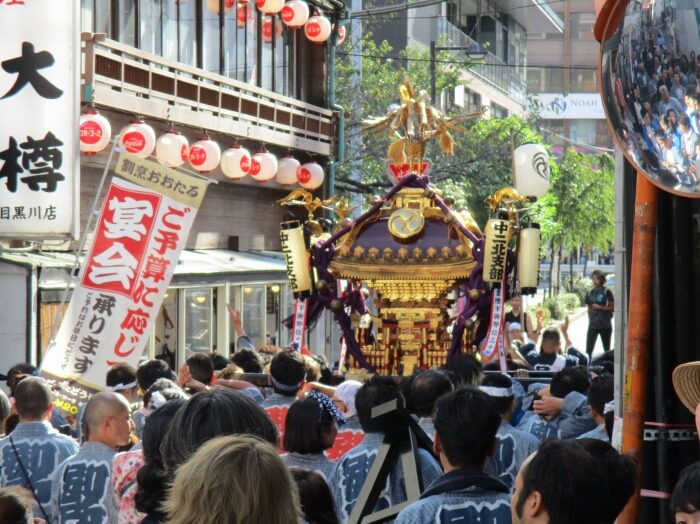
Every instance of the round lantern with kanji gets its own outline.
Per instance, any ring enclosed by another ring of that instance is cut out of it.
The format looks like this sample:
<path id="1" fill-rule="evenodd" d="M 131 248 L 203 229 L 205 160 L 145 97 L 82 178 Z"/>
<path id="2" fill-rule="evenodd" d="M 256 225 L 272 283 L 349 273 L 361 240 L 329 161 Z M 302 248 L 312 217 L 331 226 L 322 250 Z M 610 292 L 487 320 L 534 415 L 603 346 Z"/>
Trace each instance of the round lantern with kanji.
<path id="1" fill-rule="evenodd" d="M 319 164 L 313 161 L 303 165 L 299 168 L 297 178 L 300 185 L 307 190 L 317 190 L 323 183 L 325 176 L 323 168 Z"/>
<path id="2" fill-rule="evenodd" d="M 310 13 L 308 4 L 302 0 L 291 0 L 286 2 L 281 12 L 282 21 L 290 28 L 299 28 L 306 24 L 309 18 Z"/>
<path id="3" fill-rule="evenodd" d="M 155 132 L 151 126 L 145 123 L 143 119 L 137 118 L 120 130 L 120 142 L 125 147 L 126 151 L 141 158 L 146 158 L 152 154 L 155 147 L 156 139 Z"/>
<path id="4" fill-rule="evenodd" d="M 81 152 L 87 155 L 94 155 L 107 147 L 111 137 L 111 126 L 108 120 L 95 109 L 90 109 L 80 116 L 80 148 Z"/>
<path id="5" fill-rule="evenodd" d="M 252 161 L 249 151 L 237 144 L 235 144 L 223 152 L 220 165 L 221 169 L 225 176 L 231 179 L 241 179 L 250 173 Z"/>
<path id="6" fill-rule="evenodd" d="M 256 0 L 256 5 L 261 12 L 267 14 L 274 14 L 278 13 L 283 9 L 284 5 L 284 0 Z"/>
<path id="7" fill-rule="evenodd" d="M 172 129 L 157 139 L 156 146 L 156 158 L 162 164 L 168 167 L 178 167 L 184 164 L 188 160 L 189 146 L 187 138 L 177 131 Z"/>
<path id="8" fill-rule="evenodd" d="M 282 25 L 279 20 L 275 20 L 270 16 L 266 16 L 263 22 L 262 27 L 262 33 L 263 41 L 268 42 L 272 42 L 273 28 L 274 25 L 274 29 L 275 37 L 278 38 L 282 35 Z"/>
<path id="9" fill-rule="evenodd" d="M 253 155 L 252 160 L 250 174 L 257 182 L 265 182 L 274 178 L 278 169 L 278 163 L 277 158 L 263 147 L 260 152 Z"/>
<path id="10" fill-rule="evenodd" d="M 207 0 L 208 9 L 212 12 L 218 14 L 220 11 L 220 0 Z M 223 4 L 224 6 L 224 11 L 227 12 L 234 8 L 236 1 L 234 0 L 224 0 Z"/>
<path id="11" fill-rule="evenodd" d="M 315 15 L 310 17 L 305 26 L 305 36 L 311 41 L 315 43 L 323 43 L 327 41 L 331 34 L 332 26 L 330 20 L 326 17 L 322 15 Z"/>
<path id="12" fill-rule="evenodd" d="M 337 29 L 337 34 L 336 45 L 339 46 L 343 44 L 347 36 L 347 30 L 345 26 L 340 25 Z"/>
<path id="13" fill-rule="evenodd" d="M 189 154 L 189 163 L 194 169 L 201 173 L 207 173 L 215 169 L 219 164 L 221 157 L 221 151 L 219 145 L 207 135 L 203 135 L 200 139 L 190 147 Z"/>
<path id="14" fill-rule="evenodd" d="M 278 161 L 278 168 L 276 178 L 277 183 L 284 186 L 291 186 L 297 182 L 298 169 L 300 168 L 300 162 L 294 158 L 291 154 L 287 154 Z"/>

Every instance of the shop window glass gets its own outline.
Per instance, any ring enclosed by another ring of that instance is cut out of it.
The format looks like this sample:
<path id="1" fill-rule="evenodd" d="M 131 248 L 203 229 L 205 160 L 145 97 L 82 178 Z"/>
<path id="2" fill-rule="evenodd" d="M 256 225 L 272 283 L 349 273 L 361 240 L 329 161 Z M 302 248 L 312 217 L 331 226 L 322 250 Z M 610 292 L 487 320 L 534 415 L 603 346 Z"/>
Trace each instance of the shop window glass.
<path id="1" fill-rule="evenodd" d="M 160 55 L 163 53 L 162 44 L 162 33 L 163 13 L 164 7 L 161 0 L 140 0 L 139 9 L 139 14 L 140 48 L 145 51 Z"/>
<path id="2" fill-rule="evenodd" d="M 219 13 L 213 11 L 206 6 L 203 6 L 202 13 L 202 28 L 203 32 L 202 51 L 202 57 L 203 61 L 202 68 L 207 71 L 215 73 L 220 73 L 220 43 L 219 39 L 220 33 L 219 31 L 220 17 Z"/>
<path id="3" fill-rule="evenodd" d="M 119 20 L 119 41 L 125 45 L 136 46 L 136 41 L 135 27 L 136 19 L 136 0 L 119 0 L 118 8 Z"/>
<path id="4" fill-rule="evenodd" d="M 266 287 L 259 285 L 243 285 L 242 304 L 243 329 L 257 347 L 269 343 L 266 339 L 265 323 L 266 311 Z"/>
<path id="5" fill-rule="evenodd" d="M 174 364 L 175 355 L 177 351 L 178 335 L 178 325 L 177 290 L 173 289 L 168 289 L 164 296 L 163 302 L 159 311 L 154 328 L 155 340 L 155 355 L 164 359 L 170 364 Z"/>
<path id="6" fill-rule="evenodd" d="M 196 65 L 196 47 L 197 43 L 195 6 L 196 2 L 191 1 L 177 4 L 178 8 L 178 48 L 179 52 L 178 57 L 178 61 L 191 65 Z"/>
<path id="7" fill-rule="evenodd" d="M 207 352 L 212 350 L 212 343 L 214 339 L 214 323 L 215 317 L 213 309 L 212 290 L 208 288 L 204 289 L 188 289 L 184 291 L 185 307 L 185 348 L 187 353 L 192 352 Z"/>

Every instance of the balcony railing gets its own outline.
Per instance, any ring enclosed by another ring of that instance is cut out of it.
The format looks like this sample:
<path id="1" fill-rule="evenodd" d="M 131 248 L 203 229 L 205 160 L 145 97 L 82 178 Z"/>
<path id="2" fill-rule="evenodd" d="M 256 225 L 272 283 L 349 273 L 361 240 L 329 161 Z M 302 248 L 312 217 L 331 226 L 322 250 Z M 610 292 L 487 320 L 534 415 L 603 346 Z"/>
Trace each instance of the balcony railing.
<path id="1" fill-rule="evenodd" d="M 277 94 L 245 83 L 162 58 L 87 32 L 83 37 L 83 100 L 102 107 L 171 122 L 175 124 L 227 134 L 288 148 L 304 150 L 312 154 L 331 156 L 334 150 L 334 115 L 332 111 Z"/>
<path id="2" fill-rule="evenodd" d="M 526 105 L 526 85 L 514 71 L 514 65 L 508 64 L 489 51 L 483 64 L 470 67 L 470 73 L 491 86 L 500 91 L 521 105 Z M 476 45 L 476 41 L 464 33 L 461 29 L 442 17 L 436 17 L 433 36 L 438 42 L 445 38 L 451 46 L 467 48 Z M 452 51 L 456 54 L 461 51 Z"/>

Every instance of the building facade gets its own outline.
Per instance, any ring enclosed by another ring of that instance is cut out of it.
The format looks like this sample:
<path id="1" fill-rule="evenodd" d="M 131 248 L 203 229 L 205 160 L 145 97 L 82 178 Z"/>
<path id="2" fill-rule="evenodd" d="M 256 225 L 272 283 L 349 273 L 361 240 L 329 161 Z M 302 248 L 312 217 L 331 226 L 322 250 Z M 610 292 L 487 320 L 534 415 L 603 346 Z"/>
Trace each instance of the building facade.
<path id="1" fill-rule="evenodd" d="M 338 113 L 330 107 L 327 71 L 330 42 L 315 45 L 305 37 L 304 30 L 284 27 L 279 14 L 267 17 L 254 4 L 227 0 L 82 0 L 82 103 L 94 107 L 109 120 L 114 134 L 138 115 L 155 129 L 157 137 L 174 127 L 193 143 L 205 132 L 224 149 L 237 142 L 253 153 L 264 147 L 279 158 L 290 152 L 301 162 L 316 161 L 328 169 L 337 152 Z M 227 356 L 235 340 L 226 305 L 241 311 L 244 328 L 257 344 L 287 345 L 290 337 L 281 322 L 291 311 L 292 296 L 287 284 L 285 264 L 279 252 L 279 227 L 284 211 L 275 203 L 291 190 L 273 180 L 261 185 L 250 177 L 232 182 L 217 169 L 207 174 L 212 180 L 159 315 L 145 354 L 152 356 L 172 352 L 180 364 L 190 351 L 219 351 Z M 0 306 L 4 313 L 0 333 L 5 341 L 3 359 L 8 365 L 21 361 L 38 362 L 49 341 L 52 325 L 63 300 L 63 289 L 71 286 L 72 246 L 69 242 L 11 242 L 0 251 L 0 283 L 17 298 Z M 109 173 L 108 150 L 81 159 L 81 227 L 101 203 L 99 189 L 105 172 Z M 345 13 L 343 3 L 337 0 L 312 0 L 308 4 L 328 16 L 336 26 Z M 313 352 L 325 353 L 325 329 L 317 329 L 308 343 Z"/>

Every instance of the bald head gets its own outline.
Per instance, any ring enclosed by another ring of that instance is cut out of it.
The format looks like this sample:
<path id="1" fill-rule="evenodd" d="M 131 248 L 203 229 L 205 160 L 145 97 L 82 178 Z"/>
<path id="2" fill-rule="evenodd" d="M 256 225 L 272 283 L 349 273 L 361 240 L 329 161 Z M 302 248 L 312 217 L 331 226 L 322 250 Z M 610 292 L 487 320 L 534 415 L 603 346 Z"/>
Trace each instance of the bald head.
<path id="1" fill-rule="evenodd" d="M 100 439 L 103 428 L 105 419 L 111 419 L 124 416 L 130 414 L 130 407 L 126 399 L 120 394 L 114 392 L 104 391 L 93 395 L 87 404 L 83 416 L 83 423 L 89 440 L 94 440 L 94 437 Z"/>
<path id="2" fill-rule="evenodd" d="M 45 419 L 51 406 L 51 392 L 49 386 L 43 379 L 36 377 L 26 377 L 15 387 L 14 394 L 16 410 L 22 421 L 39 421 Z"/>

